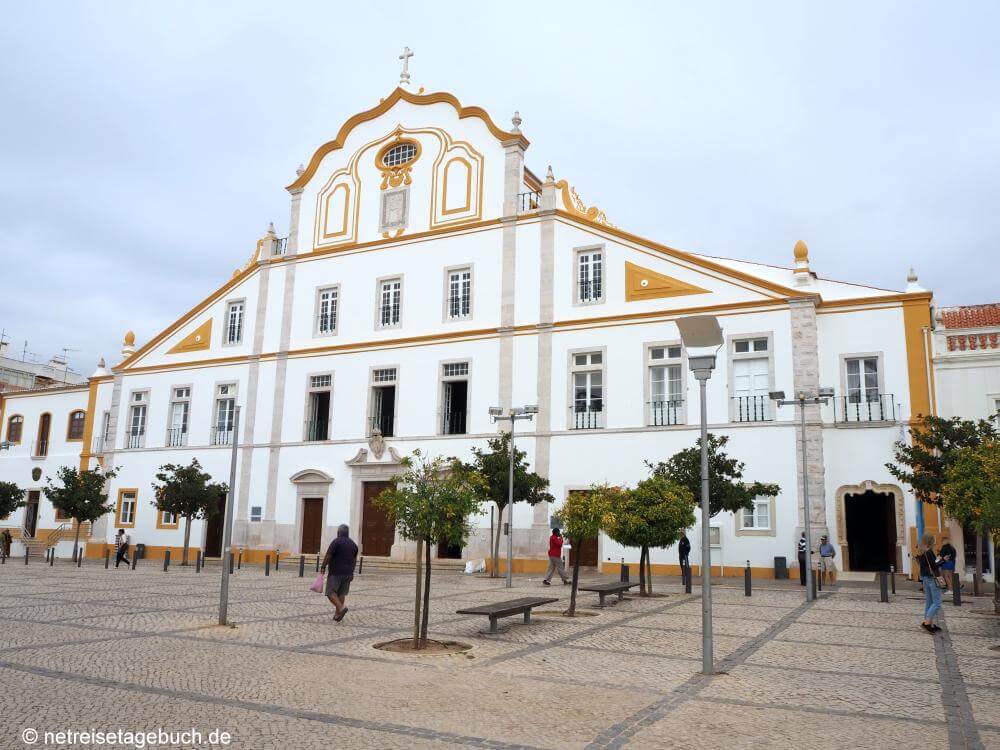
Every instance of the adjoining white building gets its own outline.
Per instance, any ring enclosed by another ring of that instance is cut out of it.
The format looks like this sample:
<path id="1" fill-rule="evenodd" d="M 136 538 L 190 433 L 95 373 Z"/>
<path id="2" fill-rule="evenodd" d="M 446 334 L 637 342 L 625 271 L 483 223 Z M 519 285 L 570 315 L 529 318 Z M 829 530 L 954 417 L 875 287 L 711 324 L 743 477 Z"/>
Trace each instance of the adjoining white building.
<path id="1" fill-rule="evenodd" d="M 323 548 L 339 523 L 348 523 L 366 556 L 413 556 L 371 501 L 399 469 L 399 458 L 415 450 L 465 458 L 498 430 L 487 414 L 491 406 L 539 405 L 535 421 L 518 423 L 516 439 L 536 471 L 549 478 L 557 507 L 571 492 L 602 482 L 633 484 L 648 474 L 644 462 L 660 460 L 696 442 L 697 387 L 687 368 L 675 320 L 700 313 L 718 315 L 726 340 L 708 387 L 710 431 L 730 438 L 728 452 L 746 462 L 748 479 L 779 483 L 782 492 L 747 513 L 712 518 L 713 565 L 771 576 L 778 555 L 795 568 L 795 545 L 803 524 L 796 413 L 772 406 L 769 391 L 814 392 L 821 385 L 836 389 L 834 403 L 809 409 L 806 451 L 813 540 L 828 532 L 847 570 L 907 569 L 915 524 L 915 501 L 884 468 L 913 415 L 930 413 L 931 293 L 916 288 L 902 293 L 818 277 L 804 243 L 796 243 L 788 268 L 691 254 L 627 232 L 584 203 L 562 175 L 540 178 L 524 165 L 529 143 L 516 112 L 509 129 L 448 93 L 410 92 L 405 80 L 376 106 L 349 119 L 312 156 L 289 186 L 291 209 L 286 240 L 270 229 L 231 278 L 141 347 L 127 334 L 120 364 L 94 374 L 86 388 L 4 396 L 0 407 L 6 440 L 15 416 L 21 417 L 19 441 L 0 457 L 0 476 L 37 492 L 36 468 L 51 476 L 59 463 L 118 468 L 110 489 L 117 510 L 93 528 L 93 555 L 123 526 L 154 555 L 182 545 L 182 528 L 153 509 L 151 483 L 159 465 L 198 459 L 217 481 L 228 480 L 235 406 L 241 406 L 234 544 L 248 550 L 314 553 Z M 515 570 L 542 570 L 552 506 L 521 507 L 514 511 Z M 639 555 L 601 536 L 580 548 L 582 563 L 610 568 Z M 221 521 L 196 522 L 192 540 L 211 556 L 221 552 Z M 487 557 L 491 522 L 487 513 L 467 549 L 437 551 L 441 556 Z M 4 523 L 18 527 L 34 513 L 38 534 L 59 527 L 44 501 Z M 86 414 L 82 442 L 61 443 L 61 424 L 74 409 Z M 37 449 L 44 412 L 59 433 L 44 456 Z M 677 572 L 675 550 L 655 550 L 652 560 L 659 572 Z"/>
<path id="2" fill-rule="evenodd" d="M 958 416 L 967 419 L 990 419 L 1000 421 L 1000 303 L 941 308 L 935 311 L 935 328 L 933 344 L 933 356 L 937 414 L 944 417 Z M 964 559 L 960 557 L 958 564 L 970 572 L 975 566 L 975 540 L 971 532 L 967 533 L 952 520 L 951 529 L 956 548 L 964 550 Z M 984 579 L 992 580 L 996 569 L 995 551 L 990 539 L 983 538 Z"/>

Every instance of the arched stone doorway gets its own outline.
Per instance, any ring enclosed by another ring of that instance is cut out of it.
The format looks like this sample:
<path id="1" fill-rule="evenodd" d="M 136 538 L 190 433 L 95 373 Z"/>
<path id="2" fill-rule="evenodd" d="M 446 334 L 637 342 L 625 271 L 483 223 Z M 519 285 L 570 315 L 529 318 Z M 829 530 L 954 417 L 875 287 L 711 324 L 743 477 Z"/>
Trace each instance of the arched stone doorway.
<path id="1" fill-rule="evenodd" d="M 836 498 L 837 540 L 841 550 L 842 564 L 844 571 L 869 571 L 888 570 L 890 565 L 895 565 L 897 571 L 902 570 L 902 547 L 905 542 L 905 519 L 902 490 L 897 486 L 866 481 L 860 484 L 843 486 L 838 489 Z"/>

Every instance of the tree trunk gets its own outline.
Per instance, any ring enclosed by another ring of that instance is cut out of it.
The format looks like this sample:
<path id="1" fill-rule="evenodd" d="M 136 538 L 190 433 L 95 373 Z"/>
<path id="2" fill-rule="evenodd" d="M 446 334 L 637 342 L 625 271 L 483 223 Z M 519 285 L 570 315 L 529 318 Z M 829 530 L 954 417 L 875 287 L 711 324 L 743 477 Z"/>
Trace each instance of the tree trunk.
<path id="1" fill-rule="evenodd" d="M 413 646 L 414 650 L 418 649 L 420 643 L 421 613 L 422 571 L 423 539 L 417 539 L 416 567 L 416 590 L 414 610 Z"/>
<path id="2" fill-rule="evenodd" d="M 191 516 L 186 516 L 185 530 L 184 537 L 182 557 L 182 565 L 187 566 L 191 524 Z"/>
<path id="3" fill-rule="evenodd" d="M 982 550 L 982 534 L 978 531 L 975 536 L 976 554 L 976 564 L 975 568 L 973 592 L 975 596 L 982 596 L 982 590 L 983 561 Z"/>
<path id="4" fill-rule="evenodd" d="M 1000 616 L 1000 573 L 996 570 L 997 566 L 1000 561 L 1000 545 L 994 544 L 994 568 L 993 572 L 994 580 L 994 610 L 996 615 Z"/>
<path id="5" fill-rule="evenodd" d="M 640 596 L 646 596 L 647 594 L 645 574 L 645 557 L 647 553 L 646 545 L 641 547 L 639 566 L 639 571 Z"/>
<path id="6" fill-rule="evenodd" d="M 576 601 L 579 575 L 580 558 L 579 549 L 579 540 L 572 540 L 572 544 L 577 553 L 574 560 L 570 604 L 566 614 L 570 616 L 575 616 Z"/>
<path id="7" fill-rule="evenodd" d="M 425 561 L 426 565 L 424 573 L 425 577 L 424 581 L 424 593 L 421 632 L 421 641 L 422 647 L 426 647 L 429 615 L 429 595 L 431 583 L 431 539 L 429 537 L 425 539 Z"/>
<path id="8" fill-rule="evenodd" d="M 503 509 L 497 502 L 498 516 L 497 526 L 492 553 L 492 562 L 491 577 L 495 578 L 499 576 L 498 564 L 499 560 L 499 548 L 503 525 Z"/>
<path id="9" fill-rule="evenodd" d="M 651 556 L 650 551 L 647 546 L 646 550 L 647 580 L 647 589 L 649 594 L 651 595 L 653 591 L 652 584 L 653 580 L 651 562 Z"/>
<path id="10" fill-rule="evenodd" d="M 78 555 L 80 528 L 81 524 L 79 519 L 73 519 L 76 520 L 76 526 L 74 544 L 74 548 L 73 559 L 76 560 Z"/>

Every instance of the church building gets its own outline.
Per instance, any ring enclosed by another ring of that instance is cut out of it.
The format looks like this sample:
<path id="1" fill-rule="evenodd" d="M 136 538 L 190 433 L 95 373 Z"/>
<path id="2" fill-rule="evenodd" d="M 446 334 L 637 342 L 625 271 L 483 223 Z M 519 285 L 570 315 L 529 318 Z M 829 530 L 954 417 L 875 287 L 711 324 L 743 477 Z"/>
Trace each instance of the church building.
<path id="1" fill-rule="evenodd" d="M 688 368 L 676 321 L 691 315 L 716 315 L 725 336 L 707 391 L 709 431 L 729 437 L 728 453 L 746 463 L 746 479 L 779 484 L 779 496 L 759 499 L 753 510 L 711 518 L 712 565 L 727 573 L 750 564 L 756 576 L 773 576 L 777 556 L 794 569 L 796 542 L 803 527 L 801 458 L 797 409 L 776 407 L 768 394 L 835 391 L 828 405 L 807 408 L 805 471 L 814 543 L 827 533 L 838 551 L 838 568 L 849 570 L 909 569 L 918 507 L 910 491 L 893 480 L 884 465 L 916 416 L 932 412 L 932 295 L 912 279 L 903 292 L 826 279 L 805 243 L 788 243 L 789 267 L 699 255 L 633 234 L 581 198 L 572 182 L 572 168 L 530 167 L 530 142 L 517 113 L 505 124 L 450 94 L 412 90 L 405 71 L 399 86 L 373 107 L 349 118 L 306 160 L 289 185 L 288 231 L 269 229 L 230 277 L 147 342 L 126 333 L 119 363 L 99 368 L 85 385 L 0 394 L 0 477 L 28 489 L 29 505 L 1 523 L 36 547 L 64 546 L 73 536 L 40 492 L 60 464 L 118 469 L 108 488 L 116 510 L 87 529 L 89 555 L 100 555 L 120 527 L 153 556 L 182 547 L 183 524 L 154 510 L 151 484 L 160 465 L 198 460 L 217 482 L 228 481 L 233 442 L 238 442 L 233 543 L 247 555 L 317 553 L 346 522 L 366 557 L 413 558 L 413 547 L 398 538 L 372 500 L 400 470 L 400 459 L 414 451 L 466 459 L 499 430 L 489 409 L 538 405 L 534 419 L 516 422 L 516 442 L 536 472 L 548 478 L 555 503 L 514 508 L 514 571 L 544 571 L 551 517 L 568 495 L 602 482 L 634 484 L 648 475 L 647 465 L 695 444 L 699 429 L 698 386 Z M 602 536 L 577 549 L 582 563 L 609 571 L 639 555 Z M 440 557 L 487 558 L 492 521 L 487 510 L 467 548 L 435 550 Z M 218 557 L 222 547 L 221 517 L 193 525 L 192 545 Z M 654 550 L 651 559 L 657 572 L 677 572 L 676 550 Z M 933 509 L 925 509 L 925 528 L 944 537 L 950 531 Z M 691 563 L 702 563 L 695 543 Z"/>

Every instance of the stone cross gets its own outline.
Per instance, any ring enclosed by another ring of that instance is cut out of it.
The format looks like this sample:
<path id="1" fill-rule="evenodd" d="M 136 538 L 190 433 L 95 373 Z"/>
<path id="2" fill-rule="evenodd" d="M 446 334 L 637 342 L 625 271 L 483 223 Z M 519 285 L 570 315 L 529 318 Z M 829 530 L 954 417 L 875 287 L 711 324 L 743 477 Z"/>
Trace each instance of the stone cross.
<path id="1" fill-rule="evenodd" d="M 404 47 L 404 52 L 397 58 L 403 61 L 403 68 L 400 77 L 400 86 L 408 86 L 409 84 L 410 75 L 408 71 L 408 61 L 414 54 L 408 47 Z"/>

